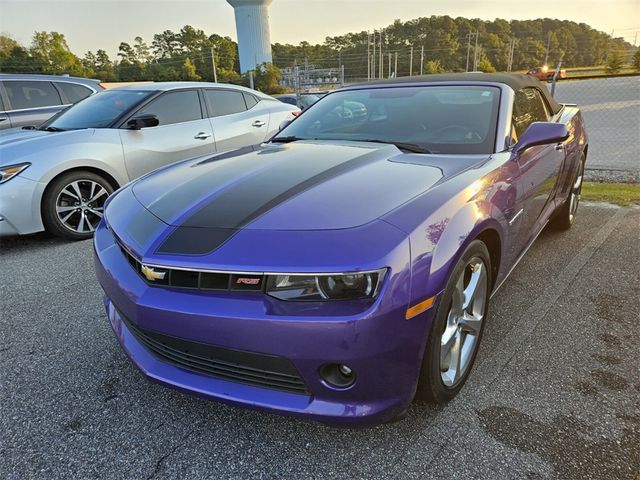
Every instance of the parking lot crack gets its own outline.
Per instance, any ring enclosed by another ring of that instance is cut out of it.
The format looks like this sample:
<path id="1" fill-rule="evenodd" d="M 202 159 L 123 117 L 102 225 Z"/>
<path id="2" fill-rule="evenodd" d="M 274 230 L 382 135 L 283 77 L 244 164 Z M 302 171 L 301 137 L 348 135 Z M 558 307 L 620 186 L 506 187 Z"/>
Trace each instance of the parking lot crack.
<path id="1" fill-rule="evenodd" d="M 157 477 L 161 470 L 163 465 L 169 457 L 170 457 L 174 454 L 179 450 L 185 446 L 185 443 L 189 437 L 195 433 L 195 430 L 190 430 L 187 434 L 183 436 L 177 444 L 168 452 L 160 457 L 156 462 L 154 470 L 147 478 L 147 480 L 151 480 Z"/>

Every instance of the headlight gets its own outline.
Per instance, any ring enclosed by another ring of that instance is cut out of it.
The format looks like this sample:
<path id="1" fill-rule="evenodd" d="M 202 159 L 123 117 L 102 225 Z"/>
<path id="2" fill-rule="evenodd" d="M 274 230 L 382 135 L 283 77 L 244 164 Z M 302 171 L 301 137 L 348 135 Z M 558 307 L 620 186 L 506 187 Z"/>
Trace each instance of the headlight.
<path id="1" fill-rule="evenodd" d="M 298 301 L 309 301 L 342 300 L 375 298 L 386 273 L 386 269 L 376 270 L 377 271 L 330 274 L 295 274 L 267 275 L 266 293 L 281 300 Z"/>
<path id="2" fill-rule="evenodd" d="M 12 165 L 4 167 L 0 167 L 0 184 L 5 182 L 9 180 L 27 168 L 32 164 L 29 163 L 24 163 L 20 164 Z"/>

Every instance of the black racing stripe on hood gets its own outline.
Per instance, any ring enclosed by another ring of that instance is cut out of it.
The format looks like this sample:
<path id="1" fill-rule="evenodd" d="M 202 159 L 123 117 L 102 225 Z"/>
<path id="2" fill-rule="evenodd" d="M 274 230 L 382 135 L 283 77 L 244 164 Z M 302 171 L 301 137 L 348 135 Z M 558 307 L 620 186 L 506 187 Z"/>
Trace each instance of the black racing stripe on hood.
<path id="1" fill-rule="evenodd" d="M 174 230 L 157 249 L 156 253 L 167 254 L 200 255 L 212 252 L 221 246 L 239 230 L 269 211 L 304 191 L 340 175 L 381 159 L 379 150 L 374 150 L 363 155 L 343 161 L 326 168 L 327 160 L 320 162 L 306 162 L 300 159 L 284 163 L 253 177 L 214 197 Z"/>
<path id="2" fill-rule="evenodd" d="M 194 169 L 199 168 L 204 172 L 182 184 L 178 183 L 161 195 L 146 207 L 153 213 L 165 221 L 173 217 L 178 212 L 184 211 L 197 198 L 204 196 L 220 185 L 265 162 L 264 158 L 258 155 L 243 155 L 261 150 L 259 146 L 250 146 L 216 155 L 189 166 Z M 144 181 L 148 183 L 155 181 L 153 176 Z M 221 160 L 234 159 L 225 162 Z M 135 184 L 133 190 L 136 195 Z"/>

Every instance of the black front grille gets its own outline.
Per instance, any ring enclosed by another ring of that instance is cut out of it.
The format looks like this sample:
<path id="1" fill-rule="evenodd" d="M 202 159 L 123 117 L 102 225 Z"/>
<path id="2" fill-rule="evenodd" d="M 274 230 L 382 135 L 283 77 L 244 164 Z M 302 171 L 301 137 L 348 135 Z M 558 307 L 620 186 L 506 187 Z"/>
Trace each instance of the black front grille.
<path id="1" fill-rule="evenodd" d="M 259 274 L 236 274 L 217 272 L 200 271 L 159 267 L 151 267 L 154 273 L 158 274 L 158 278 L 152 280 L 143 274 L 143 269 L 144 265 L 120 244 L 120 249 L 130 265 L 149 285 L 156 286 L 166 286 L 178 288 L 186 288 L 204 290 L 213 290 L 226 291 L 230 290 L 239 291 L 263 291 L 264 276 Z"/>
<path id="2" fill-rule="evenodd" d="M 309 394 L 308 390 L 293 364 L 287 358 L 230 349 L 183 339 L 140 328 L 120 314 L 120 316 L 136 339 L 152 353 L 161 360 L 181 368 L 212 376 L 224 380 L 260 387 L 300 394 Z"/>

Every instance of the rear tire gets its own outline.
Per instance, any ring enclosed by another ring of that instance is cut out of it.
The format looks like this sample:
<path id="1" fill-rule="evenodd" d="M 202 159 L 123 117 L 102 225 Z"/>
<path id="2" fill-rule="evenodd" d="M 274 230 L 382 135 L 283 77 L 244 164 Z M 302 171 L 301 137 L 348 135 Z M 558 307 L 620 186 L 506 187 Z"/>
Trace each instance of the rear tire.
<path id="1" fill-rule="evenodd" d="M 485 244 L 479 240 L 474 240 L 466 249 L 454 268 L 438 304 L 427 343 L 422 365 L 416 398 L 439 404 L 446 403 L 457 395 L 464 385 L 473 367 L 486 322 L 491 286 L 491 265 L 489 252 Z"/>
<path id="2" fill-rule="evenodd" d="M 107 198 L 114 190 L 111 184 L 104 178 L 92 172 L 84 171 L 72 171 L 58 177 L 47 186 L 43 198 L 41 209 L 42 218 L 46 231 L 57 236 L 73 240 L 83 240 L 92 237 L 94 231 L 103 215 L 105 202 Z"/>
<path id="3" fill-rule="evenodd" d="M 571 187 L 567 198 L 560 208 L 556 212 L 551 222 L 552 227 L 559 230 L 568 230 L 574 223 L 581 195 L 581 190 L 583 181 L 585 161 L 586 159 L 584 154 L 582 154 L 576 174 L 573 179 Z"/>

